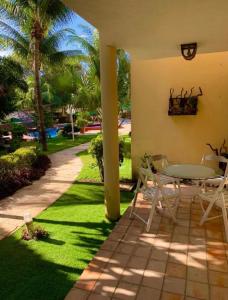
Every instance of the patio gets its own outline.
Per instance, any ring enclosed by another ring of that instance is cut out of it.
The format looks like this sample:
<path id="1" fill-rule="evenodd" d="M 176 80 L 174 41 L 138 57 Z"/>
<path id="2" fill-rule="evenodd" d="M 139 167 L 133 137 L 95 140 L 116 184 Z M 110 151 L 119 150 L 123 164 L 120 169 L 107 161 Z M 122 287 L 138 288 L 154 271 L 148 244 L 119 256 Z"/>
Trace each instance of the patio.
<path id="1" fill-rule="evenodd" d="M 215 299 L 224 300 L 228 299 L 228 269 L 227 254 L 228 247 L 224 239 L 223 225 L 220 219 L 207 223 L 203 226 L 198 226 L 201 215 L 200 203 L 190 201 L 195 191 L 193 186 L 182 185 L 182 198 L 177 213 L 178 224 L 174 224 L 168 218 L 157 215 L 153 221 L 150 232 L 146 233 L 143 223 L 135 219 L 129 221 L 129 207 L 97 254 L 84 271 L 67 296 L 65 300 L 78 299 L 76 300 L 87 299 L 91 300 L 100 299 L 130 299 L 175 300 L 184 299 L 188 300 L 201 299 Z M 138 206 L 138 211 L 142 216 L 148 213 L 150 206 L 143 199 Z"/>

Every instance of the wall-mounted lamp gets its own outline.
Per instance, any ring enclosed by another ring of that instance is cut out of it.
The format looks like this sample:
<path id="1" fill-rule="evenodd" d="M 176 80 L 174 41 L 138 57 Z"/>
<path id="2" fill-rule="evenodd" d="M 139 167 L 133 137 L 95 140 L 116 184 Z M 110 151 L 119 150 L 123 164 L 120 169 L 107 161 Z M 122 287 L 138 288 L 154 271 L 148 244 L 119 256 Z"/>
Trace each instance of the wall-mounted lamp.
<path id="1" fill-rule="evenodd" d="M 183 58 L 187 60 L 191 60 L 195 57 L 197 50 L 197 43 L 190 43 L 188 44 L 181 44 L 181 50 L 182 56 L 185 57 Z"/>

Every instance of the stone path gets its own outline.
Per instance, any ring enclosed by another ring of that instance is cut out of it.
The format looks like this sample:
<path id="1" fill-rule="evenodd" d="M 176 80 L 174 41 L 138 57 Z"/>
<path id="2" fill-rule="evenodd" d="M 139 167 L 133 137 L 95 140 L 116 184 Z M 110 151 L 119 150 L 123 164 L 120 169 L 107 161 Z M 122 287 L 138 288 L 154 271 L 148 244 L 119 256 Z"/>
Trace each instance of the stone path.
<path id="1" fill-rule="evenodd" d="M 0 240 L 7 236 L 24 224 L 23 217 L 26 212 L 31 213 L 32 217 L 36 216 L 59 198 L 71 185 L 80 171 L 82 166 L 82 163 L 79 157 L 75 156 L 75 154 L 87 149 L 90 143 L 86 143 L 81 145 L 55 153 L 49 156 L 52 162 L 52 166 L 40 180 L 36 181 L 31 185 L 18 190 L 15 194 L 0 201 Z"/>

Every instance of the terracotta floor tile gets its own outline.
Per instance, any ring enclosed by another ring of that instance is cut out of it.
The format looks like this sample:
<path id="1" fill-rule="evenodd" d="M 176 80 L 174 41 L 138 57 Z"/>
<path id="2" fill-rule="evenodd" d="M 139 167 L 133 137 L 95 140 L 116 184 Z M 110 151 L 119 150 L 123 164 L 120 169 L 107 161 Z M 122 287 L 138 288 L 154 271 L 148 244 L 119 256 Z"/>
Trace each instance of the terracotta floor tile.
<path id="1" fill-rule="evenodd" d="M 132 254 L 132 253 L 134 249 L 134 245 L 129 244 L 121 242 L 118 246 L 116 250 L 116 252 L 118 252 L 124 254 L 128 254 L 128 255 Z"/>
<path id="2" fill-rule="evenodd" d="M 196 201 L 191 204 L 192 187 L 183 186 L 183 193 L 184 197 L 181 201 L 177 212 L 178 224 L 174 224 L 169 218 L 157 214 L 154 219 L 150 231 L 146 233 L 144 224 L 136 219 L 128 220 L 129 210 L 115 227 L 111 235 L 91 262 L 83 273 L 79 282 L 84 282 L 88 289 L 93 291 L 90 295 L 86 290 L 73 288 L 73 298 L 68 299 L 75 299 L 74 293 L 78 294 L 77 300 L 85 299 L 92 300 L 118 300 L 122 299 L 163 300 L 197 300 L 201 299 L 220 300 L 228 299 L 228 245 L 222 240 L 224 231 L 223 224 L 218 220 L 198 226 L 201 215 L 200 204 Z M 143 216 L 148 212 L 151 206 L 142 199 L 137 209 Z"/>
<path id="3" fill-rule="evenodd" d="M 160 261 L 151 260 L 148 265 L 144 273 L 142 284 L 153 288 L 161 289 L 162 287 L 165 269 L 166 269 L 166 262 Z"/>
<path id="4" fill-rule="evenodd" d="M 190 235 L 193 236 L 205 238 L 205 232 L 204 228 L 190 228 Z"/>
<path id="5" fill-rule="evenodd" d="M 179 294 L 184 295 L 185 291 L 185 280 L 180 278 L 171 277 L 167 276 L 168 277 L 165 277 L 164 283 L 163 290 L 171 293 L 175 293 Z"/>
<path id="6" fill-rule="evenodd" d="M 194 297 L 200 299 L 209 299 L 209 289 L 208 285 L 204 283 L 200 283 L 192 281 L 187 281 L 187 286 L 186 295 L 192 297 Z"/>
<path id="7" fill-rule="evenodd" d="M 200 269 L 206 269 L 207 267 L 207 261 L 205 259 L 201 259 L 197 257 L 193 257 L 190 255 L 188 255 L 187 259 L 187 263 L 188 267 L 194 267 Z"/>
<path id="8" fill-rule="evenodd" d="M 65 298 L 65 300 L 86 300 L 88 298 L 89 294 L 89 292 L 87 292 L 87 291 L 76 288 L 72 288 L 69 292 Z"/>
<path id="9" fill-rule="evenodd" d="M 208 262 L 208 266 L 210 270 L 222 272 L 228 272 L 228 265 L 227 260 L 217 258 L 213 260 Z"/>
<path id="10" fill-rule="evenodd" d="M 159 271 L 150 270 L 146 269 L 143 276 L 142 285 L 144 285 L 153 288 L 160 289 L 162 288 L 164 277 L 164 273 L 158 272 Z"/>
<path id="11" fill-rule="evenodd" d="M 208 273 L 206 267 L 205 269 L 201 269 L 194 267 L 188 267 L 187 272 L 187 280 L 200 282 L 205 283 L 209 282 L 208 281 L 208 275 L 207 275 Z"/>
<path id="12" fill-rule="evenodd" d="M 148 258 L 151 252 L 151 247 L 149 246 L 145 246 L 137 245 L 134 250 L 133 255 L 145 258 Z"/>
<path id="13" fill-rule="evenodd" d="M 115 291 L 114 296 L 115 297 L 119 299 L 126 300 L 135 299 L 138 290 L 138 286 L 136 285 L 131 284 L 122 282 L 120 282 Z"/>
<path id="14" fill-rule="evenodd" d="M 170 263 L 170 261 L 167 265 L 166 274 L 171 277 L 185 278 L 186 276 L 186 266 L 184 265 L 174 263 Z"/>
<path id="15" fill-rule="evenodd" d="M 187 235 L 175 234 L 173 236 L 172 242 L 175 242 L 184 244 L 188 244 L 188 241 L 189 237 Z"/>
<path id="16" fill-rule="evenodd" d="M 207 238 L 213 239 L 214 240 L 223 241 L 223 236 L 222 232 L 221 232 L 217 230 L 211 230 L 207 229 L 206 232 Z"/>
<path id="17" fill-rule="evenodd" d="M 215 286 L 211 286 L 210 295 L 211 299 L 226 300 L 228 299 L 228 288 L 224 288 Z"/>
<path id="18" fill-rule="evenodd" d="M 159 300 L 160 298 L 160 291 L 158 290 L 147 287 L 140 287 L 138 294 L 136 299 L 139 300 Z"/>
<path id="19" fill-rule="evenodd" d="M 135 256 L 131 256 L 127 264 L 128 267 L 131 268 L 140 269 L 144 270 L 146 266 L 147 263 L 147 259 Z"/>
<path id="20" fill-rule="evenodd" d="M 187 263 L 187 254 L 182 252 L 175 252 L 175 250 L 170 250 L 169 255 L 168 261 L 171 262 L 175 263 L 182 264 L 186 265 Z"/>
<path id="21" fill-rule="evenodd" d="M 95 284 L 94 289 L 93 287 L 93 292 L 106 296 L 112 296 L 113 292 L 114 294 L 115 289 L 118 284 L 118 280 L 112 279 L 98 279 Z"/>
<path id="22" fill-rule="evenodd" d="M 170 244 L 170 249 L 173 251 L 182 252 L 186 253 L 188 248 L 188 244 L 185 243 L 173 242 Z"/>
<path id="23" fill-rule="evenodd" d="M 123 266 L 123 267 L 126 266 L 127 263 L 129 259 L 129 255 L 118 253 L 116 251 L 110 259 L 109 262 L 110 263 Z"/>
<path id="24" fill-rule="evenodd" d="M 122 283 L 122 281 L 134 284 L 140 284 L 141 281 L 143 276 L 144 270 L 137 269 L 131 268 L 126 268 L 128 269 L 124 270 L 122 276 L 120 280 Z"/>
<path id="25" fill-rule="evenodd" d="M 163 261 L 167 261 L 168 257 L 168 252 L 166 248 L 162 248 L 154 247 L 152 249 L 151 259 L 159 260 Z"/>
<path id="26" fill-rule="evenodd" d="M 215 285 L 222 287 L 227 287 L 228 289 L 228 273 L 218 272 L 209 270 L 209 283 Z"/>
<path id="27" fill-rule="evenodd" d="M 99 294 L 92 293 L 89 297 L 88 300 L 111 300 L 111 298 L 112 297 L 106 296 Z M 76 298 L 75 300 L 77 300 Z"/>
<path id="28" fill-rule="evenodd" d="M 175 294 L 166 292 L 163 292 L 162 295 L 161 300 L 184 300 L 184 296 L 179 294 Z"/>
<path id="29" fill-rule="evenodd" d="M 179 226 L 175 226 L 174 229 L 174 233 L 175 235 L 179 234 L 184 235 L 188 235 L 189 229 L 190 228 Z"/>

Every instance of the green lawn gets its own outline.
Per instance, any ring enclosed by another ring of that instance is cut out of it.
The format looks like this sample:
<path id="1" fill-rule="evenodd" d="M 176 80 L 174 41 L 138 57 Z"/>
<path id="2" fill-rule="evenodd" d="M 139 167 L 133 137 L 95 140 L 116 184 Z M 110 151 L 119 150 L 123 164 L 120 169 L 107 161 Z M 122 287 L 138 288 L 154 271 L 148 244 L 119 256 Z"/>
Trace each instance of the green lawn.
<path id="1" fill-rule="evenodd" d="M 77 154 L 81 159 L 83 163 L 83 168 L 80 173 L 77 179 L 77 180 L 82 181 L 95 181 L 100 182 L 100 177 L 98 167 L 96 166 L 96 162 L 94 158 L 87 152 L 89 151 L 84 151 Z M 130 159 L 131 151 L 131 138 L 127 136 L 123 136 L 124 142 L 124 160 L 122 164 L 119 169 L 120 175 L 120 180 L 129 180 L 132 178 L 131 167 L 131 157 Z"/>
<path id="2" fill-rule="evenodd" d="M 112 229 L 114 224 L 107 221 L 104 216 L 104 200 L 103 186 L 99 184 L 75 182 L 67 192 L 60 197 L 55 203 L 42 213 L 35 219 L 35 223 L 41 225 L 50 233 L 50 237 L 44 241 L 31 241 L 27 242 L 20 239 L 21 235 L 21 230 L 19 230 L 11 236 L 1 241 L 0 242 L 0 299 L 15 300 L 13 299 L 22 300 L 28 299 L 35 300 L 49 300 L 64 299 L 64 297 L 97 251 Z M 125 210 L 133 196 L 131 192 L 121 192 L 121 213 Z M 90 169 L 89 164 L 86 163 L 81 172 L 78 178 L 84 178 L 88 175 L 96 177 L 97 169 Z M 81 155 L 84 162 L 91 159 L 85 153 Z M 126 164 L 124 168 L 127 174 L 128 173 Z"/>
<path id="3" fill-rule="evenodd" d="M 75 136 L 75 140 L 73 142 L 73 140 L 69 138 L 63 137 L 62 136 L 50 139 L 48 139 L 48 151 L 45 153 L 47 154 L 51 154 L 68 148 L 80 145 L 81 144 L 89 142 L 90 140 L 96 136 L 97 135 L 91 134 L 84 134 L 86 135 L 81 135 Z M 32 141 L 34 142 L 24 142 L 23 145 L 35 145 L 39 147 L 40 147 L 40 144 L 36 141 Z"/>
<path id="4" fill-rule="evenodd" d="M 59 200 L 36 218 L 34 222 L 41 225 L 50 233 L 50 237 L 44 241 L 31 241 L 27 242 L 20 239 L 21 234 L 21 230 L 0 242 L 0 299 L 14 300 L 37 299 L 47 300 L 56 299 L 63 299 L 68 291 L 97 251 L 100 245 L 107 237 L 114 225 L 104 218 L 103 187 L 97 184 L 75 183 Z M 133 196 L 131 192 L 121 192 L 121 212 L 125 210 Z"/>
<path id="5" fill-rule="evenodd" d="M 91 155 L 87 151 L 83 151 L 78 154 L 78 155 L 81 159 L 85 167 L 86 168 L 83 168 L 77 179 L 77 180 L 82 181 L 95 181 L 100 182 L 100 177 L 98 168 L 95 164 L 95 159 L 93 159 Z M 131 179 L 131 159 L 129 158 L 124 158 L 124 160 L 123 164 L 119 167 L 120 173 L 120 179 L 123 180 L 127 180 Z"/>

